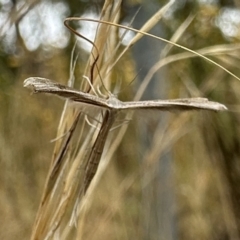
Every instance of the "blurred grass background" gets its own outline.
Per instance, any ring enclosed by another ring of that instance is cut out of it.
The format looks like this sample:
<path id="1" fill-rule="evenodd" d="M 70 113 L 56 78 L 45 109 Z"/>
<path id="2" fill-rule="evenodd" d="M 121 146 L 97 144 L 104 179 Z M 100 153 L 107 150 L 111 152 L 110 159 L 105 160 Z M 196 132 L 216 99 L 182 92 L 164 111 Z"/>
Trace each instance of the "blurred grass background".
<path id="1" fill-rule="evenodd" d="M 85 215 L 85 222 L 82 233 L 83 239 L 240 239 L 240 196 L 239 183 L 240 179 L 239 150 L 239 81 L 216 67 L 199 58 L 189 58 L 168 64 L 156 74 L 142 99 L 190 97 L 205 97 L 226 104 L 230 111 L 225 113 L 207 113 L 203 112 L 162 114 L 152 111 L 148 114 L 136 113 L 130 122 L 129 130 L 124 137 L 99 185 L 90 210 Z M 76 38 L 63 27 L 64 17 L 85 15 L 93 17 L 100 12 L 103 1 L 16 1 L 0 0 L 0 47 L 0 104 L 1 108 L 0 127 L 0 204 L 0 239 L 26 239 L 30 237 L 31 230 L 40 200 L 54 145 L 49 141 L 55 137 L 63 102 L 52 97 L 36 95 L 32 96 L 22 87 L 23 79 L 32 76 L 45 77 L 66 84 L 69 74 L 70 55 Z M 229 51 L 210 57 L 240 77 L 239 45 L 240 31 L 240 1 L 202 1 L 176 1 L 161 21 L 153 30 L 154 34 L 170 39 L 188 17 L 192 17 L 191 22 L 177 42 L 194 50 L 225 44 L 229 46 L 235 46 L 234 51 Z M 122 82 L 120 99 L 131 100 L 145 76 L 157 61 L 165 46 L 159 41 L 152 41 L 144 38 L 125 57 L 116 70 L 116 82 Z M 133 23 L 137 29 L 167 1 L 151 1 L 147 3 L 143 1 L 122 1 L 121 23 L 129 22 L 140 6 L 141 8 Z M 80 54 L 75 72 L 77 82 L 81 80 L 88 54 L 87 46 L 80 42 L 77 47 Z M 75 25 L 83 35 L 86 31 L 91 33 L 91 26 L 83 26 Z M 172 48 L 171 54 L 179 54 L 182 50 Z M 136 76 L 138 77 L 132 85 L 126 85 Z"/>

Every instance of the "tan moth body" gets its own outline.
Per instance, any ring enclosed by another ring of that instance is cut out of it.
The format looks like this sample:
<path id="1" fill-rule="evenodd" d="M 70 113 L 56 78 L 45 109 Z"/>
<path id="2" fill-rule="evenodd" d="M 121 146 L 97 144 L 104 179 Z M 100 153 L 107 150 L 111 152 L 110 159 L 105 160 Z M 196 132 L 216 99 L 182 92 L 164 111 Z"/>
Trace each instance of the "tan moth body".
<path id="1" fill-rule="evenodd" d="M 88 189 L 89 185 L 96 173 L 101 157 L 108 134 L 116 118 L 117 112 L 125 110 L 154 109 L 162 111 L 181 110 L 195 110 L 200 109 L 204 110 L 219 111 L 227 110 L 227 108 L 222 104 L 215 102 L 210 101 L 205 98 L 188 98 L 168 100 L 159 100 L 139 101 L 123 102 L 118 99 L 113 95 L 111 95 L 106 99 L 87 93 L 85 93 L 52 81 L 48 79 L 36 77 L 32 77 L 24 80 L 24 87 L 32 88 L 35 93 L 46 93 L 56 95 L 60 97 L 69 99 L 74 102 L 83 103 L 102 108 L 107 110 L 100 128 L 96 141 L 95 141 L 87 163 L 85 175 L 84 180 L 84 193 Z"/>
<path id="2" fill-rule="evenodd" d="M 220 111 L 227 110 L 226 106 L 222 104 L 215 102 L 210 101 L 205 98 L 188 98 L 168 100 L 160 100 L 138 101 L 122 102 L 112 95 L 107 99 L 101 98 L 88 93 L 84 93 L 44 78 L 35 77 L 31 77 L 24 81 L 24 87 L 32 88 L 36 93 L 47 93 L 57 95 L 64 98 L 67 98 L 75 102 L 80 102 L 100 107 L 111 110 L 126 110 L 149 109 L 156 109 L 164 111 L 177 110 L 189 110 L 200 109 L 205 110 Z"/>

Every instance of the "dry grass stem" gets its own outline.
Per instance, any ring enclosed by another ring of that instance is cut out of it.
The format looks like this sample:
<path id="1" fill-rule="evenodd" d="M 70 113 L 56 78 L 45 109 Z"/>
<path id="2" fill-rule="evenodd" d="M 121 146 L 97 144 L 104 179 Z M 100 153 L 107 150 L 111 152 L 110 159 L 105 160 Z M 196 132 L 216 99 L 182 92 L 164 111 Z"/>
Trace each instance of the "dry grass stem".
<path id="1" fill-rule="evenodd" d="M 91 205 L 94 201 L 94 195 L 98 190 L 98 185 L 109 166 L 112 158 L 128 129 L 128 125 L 124 124 L 117 129 L 110 143 L 108 139 L 110 130 L 116 123 L 117 119 L 121 112 L 126 112 L 126 119 L 132 119 L 133 113 L 128 110 L 147 110 L 152 109 L 162 111 L 173 111 L 200 110 L 221 111 L 228 110 L 225 106 L 217 102 L 212 102 L 205 98 L 184 98 L 168 100 L 159 100 L 139 101 L 155 73 L 162 67 L 174 62 L 195 57 L 200 57 L 219 68 L 214 73 L 216 77 L 222 70 L 236 79 L 240 80 L 235 74 L 207 56 L 215 57 L 221 60 L 222 54 L 230 56 L 227 63 L 231 64 L 231 53 L 239 49 L 239 44 L 225 45 L 217 45 L 196 50 L 192 50 L 177 43 L 193 20 L 194 16 L 190 15 L 169 40 L 148 33 L 159 21 L 175 1 L 170 1 L 144 24 L 140 30 L 118 24 L 120 17 L 121 1 L 105 1 L 99 20 L 74 17 L 67 18 L 64 23 L 74 34 L 90 42 L 93 46 L 84 73 L 84 78 L 88 80 L 81 83 L 81 91 L 74 89 L 74 72 L 78 58 L 74 56 L 73 49 L 70 66 L 70 76 L 67 86 L 47 79 L 34 77 L 24 80 L 25 87 L 30 87 L 37 93 L 46 93 L 56 95 L 66 99 L 61 118 L 59 123 L 52 160 L 41 202 L 33 229 L 31 239 L 52 239 L 64 237 L 64 239 L 84 239 L 84 227 Z M 168 44 L 160 55 L 159 60 L 149 71 L 138 89 L 133 101 L 123 102 L 114 97 L 110 90 L 114 88 L 114 69 L 126 52 L 144 36 L 150 37 Z M 149 170 L 144 177 L 146 185 L 154 180 L 155 173 L 151 175 L 158 157 L 168 150 L 172 145 L 189 132 L 191 128 L 178 126 L 185 126 L 190 119 L 189 114 L 179 118 L 167 123 L 155 125 L 156 129 L 153 137 L 152 144 L 143 156 L 144 163 L 133 176 L 122 182 L 121 189 L 128 189 L 145 170 Z M 73 21 L 85 21 L 94 22 L 98 25 L 94 43 L 74 30 L 69 24 Z M 119 41 L 119 28 L 137 33 L 129 44 L 119 53 L 120 46 Z M 199 96 L 200 90 L 193 84 L 189 84 L 190 78 L 179 71 L 179 76 L 187 87 L 190 95 Z M 203 91 L 212 91 L 214 84 L 210 82 L 202 86 Z M 186 51 L 182 53 L 169 55 L 173 46 Z M 105 212 L 104 218 L 106 222 L 114 215 L 110 210 Z M 102 93 L 98 94 L 102 90 L 107 94 L 105 98 Z M 124 196 L 119 192 L 119 198 Z M 168 138 L 164 139 L 167 134 Z"/>

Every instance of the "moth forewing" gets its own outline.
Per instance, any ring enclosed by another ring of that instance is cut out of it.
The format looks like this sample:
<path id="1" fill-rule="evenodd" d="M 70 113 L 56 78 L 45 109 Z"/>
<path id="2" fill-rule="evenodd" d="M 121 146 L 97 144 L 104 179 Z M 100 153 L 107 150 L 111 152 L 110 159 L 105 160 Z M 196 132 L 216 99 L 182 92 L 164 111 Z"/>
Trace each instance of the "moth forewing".
<path id="1" fill-rule="evenodd" d="M 84 193 L 86 192 L 92 180 L 96 173 L 103 151 L 108 134 L 111 128 L 115 121 L 116 116 L 119 111 L 129 110 L 146 109 L 154 109 L 162 111 L 181 110 L 196 110 L 203 109 L 201 110 L 222 111 L 228 109 L 222 104 L 215 102 L 210 101 L 205 98 L 188 98 L 168 100 L 135 101 L 127 102 L 123 102 L 119 100 L 113 95 L 111 94 L 108 99 L 101 98 L 97 96 L 79 91 L 44 78 L 33 77 L 25 80 L 24 83 L 24 87 L 32 88 L 34 92 L 47 93 L 59 96 L 65 98 L 69 99 L 76 103 L 82 103 L 97 107 L 104 108 L 106 111 L 103 117 L 103 121 L 100 129 L 92 148 L 86 164 L 84 183 Z"/>
<path id="2" fill-rule="evenodd" d="M 86 192 L 92 180 L 96 173 L 102 155 L 106 140 L 111 128 L 114 123 L 117 111 L 113 110 L 107 110 L 104 114 L 102 124 L 96 139 L 91 150 L 89 157 L 87 162 L 85 175 L 84 180 L 84 193 Z"/>
<path id="3" fill-rule="evenodd" d="M 226 106 L 222 104 L 215 102 L 210 101 L 205 98 L 187 98 L 167 100 L 158 100 L 140 101 L 122 102 L 112 95 L 107 99 L 101 98 L 88 93 L 81 92 L 58 83 L 56 83 L 48 79 L 36 77 L 32 77 L 24 80 L 24 87 L 32 88 L 36 93 L 39 92 L 53 94 L 65 98 L 67 98 L 75 102 L 79 102 L 95 106 L 103 107 L 103 108 L 120 110 L 135 109 L 156 109 L 164 111 L 179 110 L 195 110 L 200 109 L 205 110 L 220 111 L 227 110 Z"/>
<path id="4" fill-rule="evenodd" d="M 100 98 L 91 94 L 82 92 L 58 83 L 57 83 L 45 78 L 36 77 L 32 77 L 27 79 L 24 81 L 24 87 L 26 87 L 32 89 L 34 93 L 44 93 L 56 95 L 60 97 L 69 99 L 75 102 L 79 102 L 106 108 L 108 107 L 106 101 L 106 99 Z"/>
<path id="5" fill-rule="evenodd" d="M 128 109 L 156 109 L 164 111 L 179 110 L 198 110 L 202 109 L 203 110 L 222 111 L 227 110 L 226 106 L 217 102 L 212 102 L 205 98 L 189 98 L 187 99 L 183 99 L 163 100 L 143 101 L 129 102 L 124 102 L 124 104 L 123 108 Z"/>

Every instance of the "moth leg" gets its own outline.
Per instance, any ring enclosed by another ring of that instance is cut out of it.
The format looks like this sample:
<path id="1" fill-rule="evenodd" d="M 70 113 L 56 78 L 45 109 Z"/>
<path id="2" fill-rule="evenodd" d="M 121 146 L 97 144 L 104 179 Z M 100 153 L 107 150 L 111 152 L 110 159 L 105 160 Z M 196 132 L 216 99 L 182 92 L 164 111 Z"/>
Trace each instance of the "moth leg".
<path id="1" fill-rule="evenodd" d="M 85 115 L 85 120 L 89 126 L 90 126 L 98 130 L 99 132 L 100 128 L 99 127 L 90 122 L 87 115 Z M 97 121 L 97 120 L 96 119 L 96 121 Z"/>
<path id="2" fill-rule="evenodd" d="M 101 91 L 99 86 L 97 86 L 97 91 L 100 97 L 101 96 L 102 98 L 106 98 L 106 97 Z"/>
<path id="3" fill-rule="evenodd" d="M 126 119 L 122 121 L 122 123 L 117 125 L 110 129 L 110 131 L 113 131 L 122 126 L 129 123 L 131 120 L 132 119 Z"/>
<path id="4" fill-rule="evenodd" d="M 57 141 L 62 138 L 66 136 L 66 135 L 69 131 L 66 132 L 62 134 L 63 135 L 58 136 L 55 138 L 51 140 L 50 139 L 50 143 L 56 142 Z"/>
<path id="5" fill-rule="evenodd" d="M 87 81 L 93 92 L 97 97 L 98 95 L 95 90 L 90 80 L 87 76 L 83 76 L 84 79 L 87 80 Z"/>

